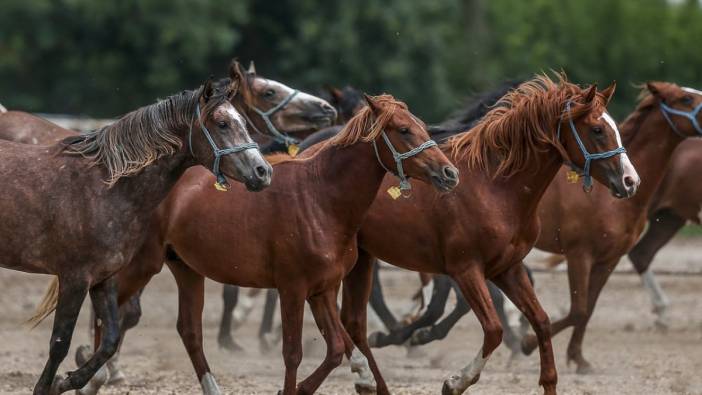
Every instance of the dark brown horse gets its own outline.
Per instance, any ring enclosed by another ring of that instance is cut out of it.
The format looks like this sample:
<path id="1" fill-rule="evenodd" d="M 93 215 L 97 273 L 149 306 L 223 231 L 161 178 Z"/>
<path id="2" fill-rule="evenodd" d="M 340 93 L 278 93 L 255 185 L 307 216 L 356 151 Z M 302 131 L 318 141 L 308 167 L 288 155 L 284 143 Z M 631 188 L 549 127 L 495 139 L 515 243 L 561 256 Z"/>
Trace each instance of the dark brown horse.
<path id="1" fill-rule="evenodd" d="M 543 230 L 535 247 L 540 249 L 565 255 L 567 259 L 571 301 L 571 308 L 567 316 L 554 322 L 550 328 L 555 335 L 569 326 L 575 326 L 566 352 L 568 361 L 575 361 L 578 373 L 591 372 L 591 366 L 582 353 L 582 344 L 587 324 L 594 310 L 597 299 L 609 276 L 618 262 L 632 247 L 643 230 L 646 221 L 648 205 L 665 172 L 666 166 L 675 149 L 684 138 L 696 134 L 693 123 L 681 116 L 671 115 L 671 111 L 688 111 L 702 103 L 702 96 L 671 83 L 649 82 L 642 99 L 635 111 L 622 123 L 624 144 L 632 153 L 631 159 L 641 173 L 643 181 L 636 197 L 626 200 L 613 199 L 604 188 L 597 188 L 587 195 L 576 193 L 576 186 L 568 183 L 565 168 L 561 171 L 542 199 L 539 210 Z M 524 338 L 523 347 L 526 352 L 532 352 L 537 345 L 534 335 Z"/>
<path id="2" fill-rule="evenodd" d="M 341 133 L 323 146 L 312 157 L 282 162 L 275 166 L 276 177 L 265 195 L 252 196 L 239 187 L 226 194 L 211 193 L 211 178 L 203 170 L 191 169 L 164 203 L 153 223 L 152 238 L 147 241 L 128 269 L 119 273 L 120 302 L 141 289 L 162 266 L 167 247 L 170 251 L 167 262 L 178 282 L 180 303 L 178 329 L 205 393 L 220 393 L 202 351 L 202 317 L 204 276 L 222 282 L 251 287 L 275 287 L 280 291 L 283 328 L 283 354 L 286 367 L 284 394 L 314 392 L 333 368 L 339 365 L 346 349 L 354 370 L 360 370 L 363 385 L 374 387 L 363 356 L 355 350 L 341 324 L 337 310 L 336 297 L 341 281 L 356 260 L 356 233 L 382 182 L 387 169 L 428 182 L 441 191 L 451 190 L 458 182 L 458 173 L 441 151 L 432 145 L 423 123 L 411 114 L 404 104 L 387 95 L 368 99 L 369 106 L 352 119 Z M 302 356 L 301 336 L 304 300 L 309 302 L 316 321 L 327 343 L 328 353 L 322 365 L 306 380 L 296 386 L 296 372 Z M 260 205 L 266 206 L 265 212 L 250 211 Z M 236 248 L 231 248 L 231 240 L 236 240 Z"/>
<path id="3" fill-rule="evenodd" d="M 279 105 L 296 90 L 276 81 L 268 79 L 256 74 L 252 66 L 247 70 L 243 69 L 239 63 L 234 62 L 232 72 L 236 73 L 240 93 L 232 98 L 231 102 L 239 113 L 245 114 L 256 130 L 267 132 L 271 127 L 288 136 L 300 136 L 329 124 L 334 120 L 336 112 L 329 109 L 329 105 L 326 101 L 303 92 L 299 92 L 283 106 Z M 28 144 L 53 144 L 67 137 L 79 135 L 75 131 L 63 128 L 38 116 L 18 111 L 0 112 L 0 139 L 8 140 Z M 120 307 L 120 332 L 122 336 L 126 330 L 136 325 L 141 312 L 138 295 Z M 108 363 L 109 384 L 117 384 L 125 380 L 117 362 L 118 353 L 115 353 Z M 89 349 L 80 347 L 76 359 L 84 360 Z M 270 127 L 260 113 L 269 112 Z M 225 87 L 231 82 L 225 78 L 216 84 Z M 265 135 L 258 135 L 260 141 L 266 141 L 261 139 Z M 92 390 L 87 388 L 83 392 L 88 393 Z M 50 288 L 56 290 L 56 283 Z M 272 141 L 276 136 L 269 136 Z M 276 112 L 270 111 L 277 107 Z M 267 148 L 272 148 L 268 143 Z"/>
<path id="4" fill-rule="evenodd" d="M 34 389 L 34 394 L 56 394 L 83 387 L 96 371 L 115 352 L 119 340 L 116 285 L 113 274 L 130 261 L 146 236 L 153 212 L 187 168 L 199 164 L 212 168 L 220 183 L 227 184 L 222 175 L 245 182 L 251 190 L 259 190 L 270 184 L 271 170 L 249 137 L 242 118 L 229 101 L 238 89 L 235 81 L 224 89 L 215 89 L 211 81 L 196 91 L 186 91 L 128 114 L 115 123 L 82 136 L 70 137 L 52 146 L 32 146 L 4 141 L 0 142 L 0 181 L 4 188 L 0 201 L 0 233 L 5 241 L 0 248 L 2 267 L 29 272 L 58 275 L 57 303 L 48 361 Z M 104 334 L 96 352 L 84 365 L 64 378 L 55 376 L 58 367 L 67 354 L 80 308 L 89 291 L 97 316 L 101 320 Z"/>
<path id="5" fill-rule="evenodd" d="M 648 212 L 648 226 L 646 231 L 628 255 L 635 269 L 642 277 L 644 285 L 650 294 L 653 306 L 653 310 L 657 316 L 656 323 L 659 327 L 668 328 L 668 323 L 667 311 L 670 304 L 669 300 L 650 269 L 650 265 L 658 251 L 670 241 L 673 237 L 688 221 L 695 224 L 699 225 L 702 220 L 702 184 L 697 181 L 698 175 L 702 173 L 702 139 L 688 139 L 680 144 L 674 153 L 664 177 L 651 202 Z"/>
<path id="6" fill-rule="evenodd" d="M 371 284 L 373 256 L 403 268 L 422 272 L 447 274 L 455 280 L 482 325 L 485 335 L 482 346 L 471 363 L 444 382 L 443 394 L 459 394 L 475 383 L 492 352 L 502 341 L 502 329 L 486 285 L 487 278 L 497 284 L 527 317 L 538 335 L 541 360 L 541 383 L 546 394 L 555 394 L 557 378 L 550 339 L 549 320 L 538 301 L 521 262 L 536 241 L 540 229 L 536 209 L 541 197 L 565 160 L 584 167 L 584 154 L 576 139 L 580 140 L 589 153 L 604 152 L 621 152 L 617 130 L 602 117 L 615 87 L 598 92 L 594 86 L 585 90 L 564 80 L 556 83 L 541 75 L 510 92 L 473 129 L 450 140 L 444 148 L 452 154 L 461 172 L 462 182 L 451 194 L 439 195 L 420 184 L 416 185 L 411 199 L 394 201 L 380 192 L 367 215 L 359 234 L 359 260 L 343 283 L 342 320 L 353 340 L 366 355 L 371 355 L 366 338 L 366 310 Z M 638 177 L 625 155 L 614 155 L 593 162 L 591 171 L 595 178 L 622 197 L 635 194 Z M 388 393 L 373 359 L 369 358 L 370 367 L 374 371 L 379 393 Z"/>

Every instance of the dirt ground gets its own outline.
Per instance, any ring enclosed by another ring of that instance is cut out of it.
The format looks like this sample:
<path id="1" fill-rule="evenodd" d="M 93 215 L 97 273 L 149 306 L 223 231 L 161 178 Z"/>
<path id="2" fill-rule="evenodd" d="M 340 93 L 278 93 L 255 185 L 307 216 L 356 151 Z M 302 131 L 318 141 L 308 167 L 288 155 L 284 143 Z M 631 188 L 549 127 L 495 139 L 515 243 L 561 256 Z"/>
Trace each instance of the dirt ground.
<path id="1" fill-rule="evenodd" d="M 565 351 L 570 330 L 553 339 L 559 378 L 559 394 L 702 394 L 702 276 L 696 275 L 702 268 L 694 263 L 702 251 L 702 241 L 677 241 L 664 251 L 653 267 L 686 274 L 670 274 L 659 277 L 672 301 L 671 328 L 665 333 L 655 330 L 648 297 L 641 288 L 638 277 L 629 273 L 615 273 L 604 290 L 586 336 L 585 355 L 596 368 L 595 373 L 586 376 L 574 374 L 574 368 L 565 365 Z M 200 390 L 189 360 L 175 329 L 177 300 L 175 284 L 166 268 L 148 287 L 142 299 L 144 314 L 140 326 L 128 334 L 120 362 L 128 378 L 127 385 L 105 389 L 104 394 L 198 394 Z M 31 332 L 21 323 L 28 317 L 43 293 L 48 278 L 0 269 L 0 394 L 28 394 L 46 360 L 51 319 Z M 438 394 L 445 378 L 468 363 L 480 347 L 482 335 L 475 317 L 470 315 L 461 320 L 455 329 L 445 340 L 425 346 L 409 355 L 404 347 L 391 347 L 374 351 L 392 392 L 398 394 Z M 217 348 L 216 333 L 221 307 L 221 285 L 209 281 L 204 318 L 206 353 L 223 392 L 230 394 L 276 393 L 282 384 L 283 364 L 279 352 L 260 355 L 255 335 L 263 302 L 261 297 L 249 321 L 235 335 L 246 349 L 245 353 L 232 354 Z M 507 367 L 509 351 L 502 345 L 491 358 L 478 383 L 467 392 L 473 394 L 539 394 L 538 379 L 539 365 L 536 353 Z M 541 302 L 552 317 L 563 315 L 568 307 L 567 277 L 562 270 L 536 274 L 536 289 Z M 395 270 L 388 270 L 381 273 L 391 307 L 400 310 L 405 307 L 418 282 L 416 274 Z M 311 372 L 322 359 L 324 352 L 323 343 L 308 312 L 305 329 L 305 355 L 299 373 L 300 380 Z M 353 394 L 353 378 L 347 363 L 335 370 L 319 390 L 321 394 Z M 74 368 L 73 353 L 77 345 L 87 343 L 88 309 L 84 308 L 72 345 L 70 356 L 62 365 L 61 373 Z M 624 262 L 619 267 L 629 270 L 628 263 Z"/>

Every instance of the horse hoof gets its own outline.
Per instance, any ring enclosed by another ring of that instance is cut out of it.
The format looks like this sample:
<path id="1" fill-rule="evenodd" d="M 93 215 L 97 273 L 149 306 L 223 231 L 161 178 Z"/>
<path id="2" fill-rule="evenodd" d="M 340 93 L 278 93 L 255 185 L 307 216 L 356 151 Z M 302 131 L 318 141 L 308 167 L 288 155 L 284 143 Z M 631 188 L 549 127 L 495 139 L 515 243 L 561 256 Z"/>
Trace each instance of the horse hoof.
<path id="1" fill-rule="evenodd" d="M 49 391 L 49 395 L 58 395 L 62 393 L 61 388 L 64 384 L 65 380 L 60 376 L 56 375 L 53 381 Z"/>
<path id="2" fill-rule="evenodd" d="M 459 395 L 463 393 L 464 392 L 456 388 L 453 388 L 449 381 L 452 379 L 447 379 L 444 383 L 442 387 L 442 395 Z"/>
<path id="3" fill-rule="evenodd" d="M 584 361 L 580 363 L 578 363 L 576 370 L 576 374 L 583 375 L 588 375 L 594 373 L 594 369 L 588 362 Z"/>
<path id="4" fill-rule="evenodd" d="M 81 345 L 76 349 L 75 356 L 75 361 L 77 366 L 82 366 L 89 360 L 92 355 L 91 347 L 87 345 Z"/>
<path id="5" fill-rule="evenodd" d="M 357 394 L 362 395 L 367 395 L 376 394 L 376 387 L 373 385 L 371 385 L 363 383 L 355 383 L 354 387 Z"/>
<path id="6" fill-rule="evenodd" d="M 422 328 L 417 330 L 411 335 L 409 344 L 413 346 L 423 345 L 431 341 L 430 336 L 431 332 L 429 328 Z"/>
<path id="7" fill-rule="evenodd" d="M 660 316 L 654 323 L 655 328 L 658 332 L 662 333 L 666 333 L 669 329 L 669 324 L 665 321 L 663 321 Z"/>
<path id="8" fill-rule="evenodd" d="M 237 343 L 230 337 L 224 337 L 226 338 L 222 338 L 218 339 L 218 344 L 220 348 L 233 353 L 240 353 L 245 351 L 245 349 Z"/>
<path id="9" fill-rule="evenodd" d="M 369 347 L 373 348 L 377 348 L 380 347 L 381 339 L 382 338 L 384 334 L 381 332 L 377 331 L 372 333 L 368 336 L 368 343 Z"/>
<path id="10" fill-rule="evenodd" d="M 535 335 L 530 334 L 523 337 L 521 343 L 521 351 L 526 355 L 530 355 L 536 348 L 538 344 L 538 341 Z"/>
<path id="11" fill-rule="evenodd" d="M 108 386 L 120 386 L 126 384 L 126 376 L 119 370 L 115 372 L 111 372 L 111 373 L 108 380 L 106 384 Z"/>

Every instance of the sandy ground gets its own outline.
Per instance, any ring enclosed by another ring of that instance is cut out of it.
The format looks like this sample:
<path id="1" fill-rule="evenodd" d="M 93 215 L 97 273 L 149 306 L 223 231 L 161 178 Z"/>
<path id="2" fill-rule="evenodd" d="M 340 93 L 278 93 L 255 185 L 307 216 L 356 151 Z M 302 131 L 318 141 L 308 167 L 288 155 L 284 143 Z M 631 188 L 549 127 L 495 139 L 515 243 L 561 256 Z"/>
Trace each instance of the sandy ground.
<path id="1" fill-rule="evenodd" d="M 694 264 L 702 249 L 702 241 L 677 241 L 665 250 L 653 267 L 675 272 L 679 270 L 687 273 L 661 276 L 660 281 L 672 299 L 671 329 L 665 333 L 655 330 L 647 296 L 641 288 L 637 276 L 625 273 L 615 273 L 604 290 L 586 336 L 585 354 L 597 371 L 588 376 L 576 375 L 565 363 L 565 351 L 570 330 L 553 339 L 559 378 L 559 393 L 564 394 L 702 394 L 702 277 L 688 272 L 700 272 L 702 265 Z M 128 334 L 120 362 L 129 379 L 126 385 L 106 389 L 105 394 L 198 394 L 199 387 L 190 363 L 175 329 L 177 300 L 175 284 L 166 268 L 148 287 L 142 300 L 144 315 L 140 326 Z M 22 325 L 43 293 L 48 278 L 0 269 L 0 394 L 28 394 L 46 360 L 51 319 L 31 331 Z M 409 356 L 405 347 L 391 347 L 374 351 L 392 392 L 399 394 L 438 394 L 446 377 L 469 362 L 480 347 L 482 335 L 474 315 L 463 318 L 446 340 L 423 347 Z M 258 306 L 247 324 L 237 332 L 236 337 L 246 348 L 246 353 L 233 354 L 218 349 L 215 338 L 221 306 L 221 285 L 209 281 L 204 318 L 206 353 L 223 392 L 233 394 L 276 393 L 282 384 L 283 364 L 279 352 L 260 355 L 255 335 L 261 310 Z M 491 358 L 478 383 L 467 392 L 473 394 L 538 394 L 538 358 L 536 354 L 507 367 L 509 351 L 501 346 Z M 563 271 L 536 274 L 537 292 L 542 303 L 552 317 L 558 317 L 568 309 L 567 277 Z M 416 274 L 392 270 L 381 273 L 391 307 L 401 311 L 418 283 Z M 311 372 L 321 360 L 324 353 L 323 343 L 310 317 L 306 313 L 305 340 L 305 356 L 299 372 L 300 379 Z M 319 390 L 321 394 L 353 394 L 353 377 L 346 363 L 335 370 Z M 61 373 L 74 368 L 73 351 L 77 345 L 87 343 L 87 309 L 84 307 L 69 358 L 63 363 Z M 622 263 L 622 269 L 628 269 L 628 263 Z M 261 298 L 255 302 L 260 306 L 264 302 Z"/>

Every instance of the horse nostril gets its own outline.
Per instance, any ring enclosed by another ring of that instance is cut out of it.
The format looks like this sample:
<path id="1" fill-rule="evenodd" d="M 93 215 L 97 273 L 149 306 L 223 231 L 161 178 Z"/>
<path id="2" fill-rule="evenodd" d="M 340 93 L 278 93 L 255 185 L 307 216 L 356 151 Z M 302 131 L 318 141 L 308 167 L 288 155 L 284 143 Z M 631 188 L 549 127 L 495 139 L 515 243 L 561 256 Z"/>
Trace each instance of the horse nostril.
<path id="1" fill-rule="evenodd" d="M 260 178 L 264 178 L 267 174 L 267 168 L 264 166 L 257 166 L 255 169 L 256 175 Z"/>
<path id="2" fill-rule="evenodd" d="M 450 180 L 457 180 L 458 178 L 458 170 L 453 167 L 449 166 L 445 166 L 443 169 L 443 173 L 446 178 Z"/>
<path id="3" fill-rule="evenodd" d="M 326 103 L 323 103 L 322 105 L 321 103 L 322 111 L 328 114 L 332 114 L 336 113 L 336 110 L 330 105 Z"/>
<path id="4" fill-rule="evenodd" d="M 635 185 L 635 181 L 634 181 L 633 177 L 629 176 L 625 176 L 624 181 L 625 186 L 627 187 L 631 187 Z"/>

